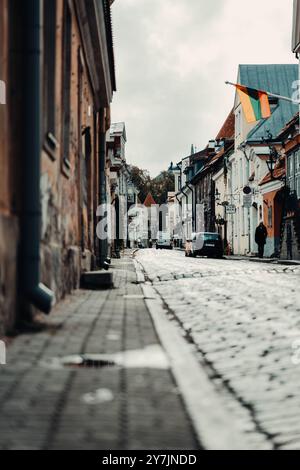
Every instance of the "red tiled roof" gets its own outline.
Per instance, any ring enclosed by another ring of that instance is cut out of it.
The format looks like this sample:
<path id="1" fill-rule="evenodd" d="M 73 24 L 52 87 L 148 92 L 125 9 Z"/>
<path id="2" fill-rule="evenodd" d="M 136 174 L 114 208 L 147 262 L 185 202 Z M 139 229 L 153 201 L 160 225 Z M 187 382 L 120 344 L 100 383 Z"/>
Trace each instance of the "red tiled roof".
<path id="1" fill-rule="evenodd" d="M 226 120 L 223 125 L 218 134 L 216 138 L 216 140 L 225 139 L 225 138 L 229 139 L 233 139 L 235 135 L 235 120 L 234 109 L 232 109 Z"/>
<path id="2" fill-rule="evenodd" d="M 298 123 L 299 117 L 299 112 L 297 112 L 293 117 L 283 128 L 280 132 L 279 135 L 280 136 L 289 130 L 289 128 L 293 126 L 294 124 Z"/>
<path id="3" fill-rule="evenodd" d="M 214 163 L 220 159 L 224 154 L 225 152 L 223 147 L 220 152 L 219 152 L 210 159 L 212 160 L 210 160 L 206 163 L 205 167 L 209 167 L 213 165 L 214 165 Z"/>
<path id="4" fill-rule="evenodd" d="M 156 205 L 156 203 L 151 193 L 148 193 L 148 194 L 144 202 L 144 206 L 147 207 L 151 207 L 152 205 Z"/>

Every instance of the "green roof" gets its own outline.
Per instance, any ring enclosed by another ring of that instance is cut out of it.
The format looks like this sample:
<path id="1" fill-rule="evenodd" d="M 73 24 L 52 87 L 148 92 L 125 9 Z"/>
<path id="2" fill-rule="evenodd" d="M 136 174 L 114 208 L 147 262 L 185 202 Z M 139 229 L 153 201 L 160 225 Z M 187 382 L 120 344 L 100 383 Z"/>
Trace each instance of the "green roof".
<path id="1" fill-rule="evenodd" d="M 298 64 L 276 64 L 274 65 L 239 65 L 239 82 L 248 87 L 259 89 L 291 98 L 294 91 L 292 84 L 299 79 Z M 298 110 L 298 106 L 290 102 L 282 100 L 278 100 L 278 105 L 273 111 L 271 116 L 267 119 L 262 119 L 250 132 L 247 137 L 247 141 L 254 141 L 261 140 L 262 137 L 267 137 L 267 131 L 270 131 L 274 138 L 278 135 L 280 131 L 285 125 L 295 114 Z"/>

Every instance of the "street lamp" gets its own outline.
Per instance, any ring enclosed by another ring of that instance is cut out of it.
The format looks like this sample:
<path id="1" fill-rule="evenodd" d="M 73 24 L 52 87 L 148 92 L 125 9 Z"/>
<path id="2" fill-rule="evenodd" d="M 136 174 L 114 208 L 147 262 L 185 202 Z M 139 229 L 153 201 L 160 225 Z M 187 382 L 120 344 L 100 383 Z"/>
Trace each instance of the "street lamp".
<path id="1" fill-rule="evenodd" d="M 279 157 L 278 153 L 275 147 L 271 146 L 273 147 L 270 147 L 270 155 L 267 161 L 267 165 L 269 170 L 271 174 L 271 178 L 272 180 L 276 178 L 274 178 L 274 173 L 275 167 Z"/>
<path id="2" fill-rule="evenodd" d="M 268 168 L 271 175 L 271 180 L 282 179 L 282 177 L 278 178 L 274 177 L 274 172 L 276 165 L 279 160 L 279 154 L 277 150 L 275 145 L 279 145 L 280 144 L 283 148 L 283 143 L 278 141 L 274 140 L 272 135 L 270 131 L 267 131 L 267 138 L 262 138 L 262 141 L 268 145 L 270 152 L 269 159 L 268 157 L 267 164 Z"/>

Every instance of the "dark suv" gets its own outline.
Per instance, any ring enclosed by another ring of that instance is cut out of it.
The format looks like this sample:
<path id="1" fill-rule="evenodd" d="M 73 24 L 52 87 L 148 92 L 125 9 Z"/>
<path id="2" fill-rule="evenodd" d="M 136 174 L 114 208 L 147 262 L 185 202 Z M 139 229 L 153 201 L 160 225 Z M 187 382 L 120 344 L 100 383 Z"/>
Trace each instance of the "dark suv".
<path id="1" fill-rule="evenodd" d="M 221 236 L 217 233 L 205 232 L 201 232 L 197 233 L 192 233 L 192 245 L 191 256 L 203 256 L 219 258 L 223 258 L 223 244 Z"/>

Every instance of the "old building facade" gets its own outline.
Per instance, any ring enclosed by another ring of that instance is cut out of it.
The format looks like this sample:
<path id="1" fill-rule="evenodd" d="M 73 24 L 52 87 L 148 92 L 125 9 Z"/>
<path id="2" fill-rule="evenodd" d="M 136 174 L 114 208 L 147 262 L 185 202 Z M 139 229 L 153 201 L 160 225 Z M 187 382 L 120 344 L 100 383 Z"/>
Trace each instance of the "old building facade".
<path id="1" fill-rule="evenodd" d="M 6 105 L 0 106 L 0 160 L 1 174 L 0 197 L 0 264 L 1 270 L 0 333 L 12 329 L 17 320 L 27 318 L 33 307 L 48 313 L 54 301 L 79 286 L 81 272 L 101 266 L 101 261 L 108 253 L 102 253 L 96 236 L 97 208 L 105 196 L 106 133 L 110 126 L 110 104 L 116 87 L 115 78 L 110 5 L 109 0 L 83 2 L 79 0 L 0 0 L 0 79 L 6 83 Z"/>
<path id="2" fill-rule="evenodd" d="M 262 188 L 260 184 L 269 171 L 268 164 L 270 153 L 269 143 L 276 138 L 283 127 L 295 115 L 296 107 L 292 102 L 270 98 L 271 116 L 267 119 L 263 119 L 255 123 L 247 124 L 238 94 L 236 94 L 234 109 L 235 117 L 235 147 L 234 152 L 230 158 L 229 175 L 234 204 L 236 209 L 231 218 L 233 249 L 234 254 L 241 255 L 256 255 L 258 250 L 255 240 L 255 230 L 259 223 L 264 220 L 265 206 Z M 240 65 L 238 72 L 238 83 L 257 89 L 265 90 L 285 96 L 291 96 L 293 83 L 298 79 L 298 69 L 297 65 L 276 64 L 278 65 Z M 274 238 L 272 227 L 268 227 L 268 237 L 265 255 L 270 256 L 275 255 L 279 248 L 279 240 Z M 247 195 L 243 192 L 246 187 L 252 191 Z"/>
<path id="3" fill-rule="evenodd" d="M 284 172 L 282 171 L 284 178 L 283 197 L 282 195 L 283 215 L 280 236 L 281 243 L 280 248 L 280 257 L 283 259 L 291 259 L 300 260 L 300 145 L 299 122 L 299 115 L 298 112 L 282 131 L 281 136 L 284 144 L 285 158 Z"/>

